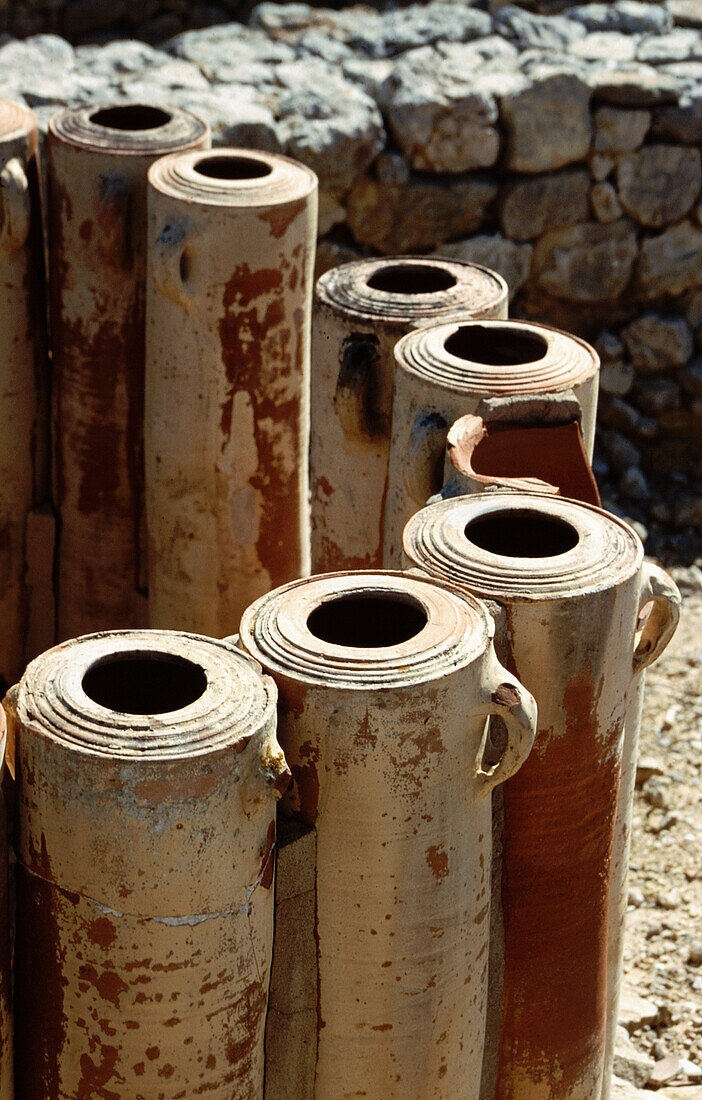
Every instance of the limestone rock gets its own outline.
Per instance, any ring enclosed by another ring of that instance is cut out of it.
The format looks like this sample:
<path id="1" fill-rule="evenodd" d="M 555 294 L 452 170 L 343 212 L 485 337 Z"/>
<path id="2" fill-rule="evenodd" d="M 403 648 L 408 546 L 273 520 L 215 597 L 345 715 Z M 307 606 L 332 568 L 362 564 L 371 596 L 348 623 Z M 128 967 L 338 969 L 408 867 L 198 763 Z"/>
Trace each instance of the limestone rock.
<path id="1" fill-rule="evenodd" d="M 702 160 L 697 149 L 656 143 L 621 158 L 617 166 L 617 182 L 619 198 L 625 210 L 644 226 L 658 228 L 680 220 L 690 210 L 698 196 L 702 185 Z"/>
<path id="2" fill-rule="evenodd" d="M 347 204 L 348 223 L 355 241 L 375 248 L 383 254 L 403 253 L 434 248 L 443 241 L 471 232 L 481 224 L 488 206 L 497 193 L 497 183 L 488 176 L 474 174 L 466 177 L 453 177 L 450 182 L 411 175 L 406 180 L 397 182 L 367 175 L 360 178 L 349 193 Z"/>
<path id="3" fill-rule="evenodd" d="M 661 33 L 671 29 L 673 24 L 672 17 L 663 5 L 656 3 L 646 3 L 635 0 L 619 0 L 615 3 L 589 3 L 570 8 L 567 17 L 578 21 L 589 31 L 615 31 L 626 34 L 650 34 Z"/>
<path id="4" fill-rule="evenodd" d="M 638 409 L 645 414 L 655 417 L 667 410 L 680 407 L 681 403 L 681 391 L 680 386 L 673 378 L 654 378 L 639 382 L 634 397 L 634 401 Z"/>
<path id="5" fill-rule="evenodd" d="M 587 30 L 581 23 L 558 15 L 544 16 L 533 14 L 514 5 L 509 5 L 496 12 L 494 19 L 494 28 L 496 32 L 515 42 L 520 49 L 531 47 L 550 49 L 560 49 L 585 36 Z"/>
<path id="6" fill-rule="evenodd" d="M 514 297 L 529 278 L 533 249 L 530 244 L 519 244 L 499 234 L 476 236 L 463 241 L 455 241 L 442 247 L 439 254 L 464 261 L 477 263 L 490 268 L 501 274 L 508 284 L 510 300 Z"/>
<path id="7" fill-rule="evenodd" d="M 630 1082 L 615 1076 L 612 1079 L 611 1100 L 652 1100 L 653 1095 L 650 1090 L 644 1090 L 635 1085 Z M 659 1093 L 660 1100 L 666 1100 L 666 1098 Z"/>
<path id="8" fill-rule="evenodd" d="M 332 239 L 319 239 L 317 246 L 315 261 L 315 280 L 332 268 L 361 258 L 361 252 L 346 244 L 338 242 Z"/>
<path id="9" fill-rule="evenodd" d="M 600 373 L 600 388 L 602 392 L 613 395 L 624 396 L 631 390 L 634 380 L 635 374 L 633 366 L 629 363 L 617 362 L 603 364 Z"/>
<path id="10" fill-rule="evenodd" d="M 610 182 L 605 180 L 594 184 L 591 190 L 591 205 L 596 218 L 601 224 L 608 224 L 617 220 L 622 216 L 623 212 L 616 190 Z"/>
<path id="11" fill-rule="evenodd" d="M 598 182 L 604 181 L 612 172 L 616 166 L 616 159 L 612 155 L 593 153 L 589 159 L 590 170 L 594 180 Z"/>
<path id="12" fill-rule="evenodd" d="M 571 44 L 570 49 L 575 56 L 584 58 L 589 61 L 601 61 L 611 63 L 621 63 L 635 60 L 638 39 L 631 35 L 608 31 L 589 34 Z"/>
<path id="13" fill-rule="evenodd" d="M 317 90 L 292 90 L 282 96 L 277 109 L 278 130 L 286 153 L 311 167 L 318 175 L 323 186 L 334 194 L 344 194 L 362 174 L 385 146 L 385 134 L 382 119 L 375 103 L 362 90 L 339 78 L 332 85 L 328 82 Z"/>
<path id="14" fill-rule="evenodd" d="M 643 63 L 631 63 L 622 65 L 615 69 L 603 68 L 593 68 L 589 82 L 596 101 L 620 107 L 645 108 L 661 104 L 674 103 L 678 100 L 679 86 L 678 81 L 671 75 Z"/>
<path id="15" fill-rule="evenodd" d="M 681 29 L 677 28 L 666 35 L 645 37 L 639 44 L 636 53 L 637 60 L 654 65 L 676 63 L 688 58 L 698 58 L 702 52 L 699 33 L 691 29 Z"/>
<path id="16" fill-rule="evenodd" d="M 261 31 L 233 23 L 184 32 L 165 43 L 164 49 L 175 56 L 198 64 L 209 79 L 216 79 L 219 73 L 226 82 L 234 80 L 239 83 L 244 83 L 240 73 L 233 75 L 232 70 L 248 65 L 267 66 L 269 70 L 272 65 L 294 60 L 295 52 L 291 46 L 272 39 Z"/>
<path id="17" fill-rule="evenodd" d="M 650 374 L 667 371 L 685 364 L 691 358 L 694 348 L 694 338 L 691 330 L 682 317 L 670 317 L 655 313 L 647 313 L 633 321 L 623 329 L 622 334 L 631 362 L 639 373 Z"/>
<path id="18" fill-rule="evenodd" d="M 687 220 L 660 234 L 642 241 L 635 276 L 636 289 L 645 299 L 678 294 L 702 282 L 702 231 Z"/>
<path id="19" fill-rule="evenodd" d="M 625 985 L 621 991 L 618 1014 L 618 1023 L 625 1028 L 628 1033 L 632 1034 L 644 1026 L 654 1024 L 659 1018 L 660 1010 L 654 1003 L 641 997 L 635 992 Z"/>
<path id="20" fill-rule="evenodd" d="M 676 25 L 697 28 L 702 28 L 702 0 L 667 0 L 667 6 Z"/>
<path id="21" fill-rule="evenodd" d="M 651 136 L 660 140 L 693 144 L 702 141 L 702 91 L 698 94 L 689 94 L 679 103 L 659 108 L 655 113 Z"/>
<path id="22" fill-rule="evenodd" d="M 504 96 L 500 99 L 500 113 L 507 137 L 506 167 L 513 171 L 538 172 L 557 168 L 585 158 L 589 150 L 591 138 L 591 122 L 589 108 L 590 93 L 586 84 L 576 75 L 561 74 L 543 80 L 529 83 L 526 88 Z"/>
<path id="23" fill-rule="evenodd" d="M 506 236 L 517 241 L 533 239 L 548 229 L 570 225 L 587 219 L 589 208 L 590 181 L 588 172 L 583 169 L 571 169 L 551 174 L 537 175 L 507 186 L 505 190 L 501 208 L 501 225 Z"/>
<path id="24" fill-rule="evenodd" d="M 651 126 L 652 116 L 650 111 L 619 109 L 605 106 L 597 109 L 594 113 L 594 149 L 599 152 L 614 152 L 621 153 L 632 152 L 641 146 Z"/>
<path id="25" fill-rule="evenodd" d="M 434 50 L 421 71 L 401 63 L 379 89 L 379 97 L 391 131 L 399 148 L 404 152 L 413 168 L 420 171 L 457 173 L 493 165 L 499 155 L 500 137 L 495 125 L 498 117 L 497 106 L 492 96 L 475 90 L 471 79 L 460 80 L 442 65 L 442 59 Z"/>
<path id="26" fill-rule="evenodd" d="M 534 254 L 532 269 L 540 286 L 554 296 L 577 302 L 594 302 L 615 300 L 624 291 L 630 279 L 637 250 L 636 234 L 632 224 L 623 219 L 604 226 L 596 222 L 587 222 L 568 228 L 548 231 L 537 243 Z"/>

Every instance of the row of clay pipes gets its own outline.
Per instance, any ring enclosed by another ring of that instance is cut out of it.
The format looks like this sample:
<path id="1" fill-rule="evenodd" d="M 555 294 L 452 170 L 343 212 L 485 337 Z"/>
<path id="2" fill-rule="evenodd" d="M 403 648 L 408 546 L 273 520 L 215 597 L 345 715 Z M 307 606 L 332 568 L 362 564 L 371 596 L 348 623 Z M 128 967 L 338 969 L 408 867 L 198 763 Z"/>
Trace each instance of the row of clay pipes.
<path id="1" fill-rule="evenodd" d="M 133 104 L 62 111 L 49 124 L 44 232 L 36 123 L 27 109 L 0 104 L 0 263 L 8 293 L 0 320 L 3 544 L 1 672 L 8 682 L 5 796 L 10 832 L 13 889 L 0 875 L 0 1100 L 351 1100 L 607 1100 L 610 1092 L 643 670 L 664 650 L 677 624 L 680 595 L 625 522 L 602 510 L 591 469 L 599 361 L 585 341 L 539 324 L 507 320 L 507 285 L 489 269 L 439 258 L 374 258 L 332 269 L 313 284 L 318 182 L 305 166 L 267 152 L 209 149 L 208 128 L 187 113 Z M 43 240 L 49 255 L 49 336 L 44 311 Z"/>

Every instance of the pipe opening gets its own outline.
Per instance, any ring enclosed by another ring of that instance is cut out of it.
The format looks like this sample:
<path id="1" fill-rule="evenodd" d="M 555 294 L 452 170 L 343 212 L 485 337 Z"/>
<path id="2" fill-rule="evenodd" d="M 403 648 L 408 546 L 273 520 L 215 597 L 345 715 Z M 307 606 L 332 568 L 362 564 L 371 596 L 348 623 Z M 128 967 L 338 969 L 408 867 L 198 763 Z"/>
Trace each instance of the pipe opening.
<path id="1" fill-rule="evenodd" d="M 91 122 L 110 129 L 126 131 L 144 131 L 158 128 L 167 124 L 172 120 L 172 114 L 164 109 L 140 104 L 128 104 L 120 106 L 99 109 L 90 116 Z"/>
<path id="2" fill-rule="evenodd" d="M 326 601 L 314 610 L 307 619 L 307 627 L 314 636 L 322 641 L 340 646 L 370 649 L 398 645 L 416 636 L 427 625 L 427 615 L 422 607 L 399 596 L 390 595 L 374 596 L 344 596 Z"/>
<path id="3" fill-rule="evenodd" d="M 194 702 L 201 697 L 207 686 L 207 678 L 203 668 L 189 660 L 173 655 L 150 653 L 139 656 L 114 656 L 92 666 L 83 676 L 82 685 L 84 692 L 94 702 L 115 712 L 139 715 L 155 715 L 178 710 Z"/>
<path id="4" fill-rule="evenodd" d="M 544 357 L 548 349 L 547 341 L 539 334 L 507 327 L 473 324 L 461 326 L 445 340 L 444 347 L 449 354 L 465 360 L 495 366 L 508 366 L 536 362 Z"/>
<path id="5" fill-rule="evenodd" d="M 506 513 L 495 513 L 474 520 L 467 524 L 464 531 L 466 538 L 477 547 L 496 555 L 519 558 L 544 558 L 561 555 L 574 548 L 579 543 L 579 534 L 572 525 L 562 520 L 528 511 L 516 512 L 511 511 Z"/>
<path id="6" fill-rule="evenodd" d="M 219 155 L 208 157 L 197 162 L 194 166 L 196 172 L 209 178 L 225 180 L 242 180 L 262 178 L 271 174 L 272 170 L 271 166 L 266 162 L 252 157 Z"/>
<path id="7" fill-rule="evenodd" d="M 457 279 L 450 271 L 437 265 L 422 265 L 396 264 L 376 271 L 367 278 L 367 286 L 373 289 L 388 293 L 406 295 L 429 294 L 448 290 L 457 284 Z"/>

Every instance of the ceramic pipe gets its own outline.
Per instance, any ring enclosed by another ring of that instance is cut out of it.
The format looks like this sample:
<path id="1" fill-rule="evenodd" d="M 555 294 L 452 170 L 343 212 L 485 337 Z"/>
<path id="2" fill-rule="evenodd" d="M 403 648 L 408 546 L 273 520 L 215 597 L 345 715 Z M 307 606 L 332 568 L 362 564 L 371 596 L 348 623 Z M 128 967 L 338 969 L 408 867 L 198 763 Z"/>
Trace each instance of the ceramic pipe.
<path id="1" fill-rule="evenodd" d="M 36 115 L 23 106 L 0 99 L 0 279 L 4 290 L 0 304 L 0 361 L 2 365 L 0 403 L 3 443 L 0 452 L 0 529 L 2 533 L 0 556 L 2 583 L 0 590 L 0 677 L 8 686 L 21 674 L 26 661 L 30 624 L 31 586 L 37 579 L 27 570 L 29 517 L 34 507 L 44 500 L 47 491 L 48 437 L 48 389 L 43 242 L 37 152 L 38 137 Z"/>
<path id="2" fill-rule="evenodd" d="M 261 1100 L 263 1084 L 263 1041 L 273 929 L 273 856 L 276 799 L 290 777 L 275 736 L 276 686 L 230 644 L 176 632 L 115 631 L 66 642 L 36 659 L 5 701 L 15 728 L 14 764 L 17 802 L 16 1074 L 18 1095 L 25 1100 L 63 1100 L 110 1095 L 131 1100 L 167 1100 L 204 1095 L 222 1100 Z"/>
<path id="3" fill-rule="evenodd" d="M 10 955 L 10 905 L 9 901 L 7 811 L 5 793 L 8 777 L 5 767 L 6 739 L 6 721 L 4 713 L 0 707 L 0 1100 L 14 1100 L 13 1073 L 13 1040 L 12 985 Z"/>
<path id="4" fill-rule="evenodd" d="M 629 525 L 597 508 L 552 496 L 511 492 L 468 495 L 430 505 L 411 519 L 404 533 L 405 558 L 411 566 L 492 602 L 498 611 L 498 654 L 536 696 L 540 720 L 533 752 L 521 771 L 502 788 L 504 802 L 501 885 L 504 939 L 495 934 L 491 948 L 491 982 L 498 1008 L 488 1032 L 481 1097 L 502 1100 L 581 1100 L 599 1096 L 606 1071 L 607 1012 L 612 904 L 610 893 L 623 889 L 611 862 L 616 831 L 630 810 L 619 803 L 620 774 L 636 764 L 622 755 L 634 742 L 629 730 L 625 744 L 624 727 L 632 681 L 668 640 L 675 617 L 674 587 L 656 570 L 654 614 L 637 646 L 637 617 L 651 598 L 650 571 L 642 569 L 643 547 Z"/>
<path id="5" fill-rule="evenodd" d="M 404 336 L 397 344 L 392 434 L 385 519 L 385 566 L 400 565 L 402 553 L 402 532 L 411 515 L 441 488 L 447 434 L 451 425 L 463 415 L 476 413 L 484 399 L 525 397 L 542 401 L 553 394 L 555 400 L 570 390 L 581 411 L 583 439 L 589 458 L 593 453 L 599 360 L 594 350 L 581 339 L 542 325 L 518 321 L 454 322 L 428 327 Z"/>
<path id="6" fill-rule="evenodd" d="M 272 587 L 309 572 L 308 472 L 309 416 L 309 337 L 317 213 L 317 179 L 313 172 L 295 161 L 267 153 L 219 149 L 214 154 L 190 154 L 161 160 L 149 173 L 150 274 L 148 290 L 146 436 L 147 504 L 149 528 L 149 604 L 151 626 L 175 626 L 221 636 L 234 632 L 247 605 Z"/>
<path id="7" fill-rule="evenodd" d="M 208 126 L 185 112 L 135 104 L 75 108 L 59 112 L 49 123 L 48 147 L 50 291 L 53 358 L 53 411 L 55 438 L 55 498 L 60 518 L 58 557 L 58 635 L 60 640 L 93 630 L 144 625 L 146 572 L 143 502 L 144 300 L 146 272 L 146 171 L 157 157 L 173 150 L 210 145 Z"/>
<path id="8" fill-rule="evenodd" d="M 478 265 L 440 258 L 393 257 L 360 260 L 331 269 L 317 281 L 314 299 L 310 461 L 311 499 L 311 548 L 313 572 L 382 566 L 382 537 L 390 443 L 395 343 L 411 329 L 459 314 L 466 318 L 507 317 L 508 286 L 499 275 Z"/>
<path id="9" fill-rule="evenodd" d="M 492 648 L 492 622 L 483 605 L 432 582 L 399 574 L 361 572 L 332 574 L 295 582 L 257 601 L 242 617 L 240 644 L 279 684 L 279 733 L 294 778 L 283 811 L 315 827 L 316 1000 L 311 1020 L 304 991 L 309 965 L 303 952 L 290 980 L 301 988 L 298 1005 L 268 1022 L 299 1042 L 302 1017 L 308 1022 L 312 1058 L 303 1062 L 309 1073 L 275 1084 L 276 1065 L 267 1066 L 267 1099 L 328 1100 L 361 1095 L 408 1100 L 474 1100 L 478 1094 L 485 1012 L 489 913 L 490 791 L 518 768 L 530 750 L 536 717 L 533 699 L 497 661 Z M 501 764 L 485 767 L 484 754 L 490 715 L 500 715 L 508 731 L 508 746 Z"/>

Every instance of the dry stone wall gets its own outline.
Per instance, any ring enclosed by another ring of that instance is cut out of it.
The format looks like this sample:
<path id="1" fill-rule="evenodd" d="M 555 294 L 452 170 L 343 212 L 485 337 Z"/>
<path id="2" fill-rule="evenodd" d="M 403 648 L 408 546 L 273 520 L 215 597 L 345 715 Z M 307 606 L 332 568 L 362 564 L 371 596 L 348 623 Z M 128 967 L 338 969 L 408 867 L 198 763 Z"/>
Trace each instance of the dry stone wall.
<path id="1" fill-rule="evenodd" d="M 702 161 L 702 0 L 547 5 L 558 13 L 545 15 L 514 5 L 439 1 L 384 12 L 365 7 L 330 10 L 303 4 L 261 4 L 245 24 L 230 23 L 184 32 L 155 47 L 131 38 L 75 47 L 56 35 L 41 34 L 0 44 L 0 95 L 25 99 L 44 123 L 59 105 L 108 99 L 128 99 L 185 106 L 210 121 L 216 142 L 283 151 L 313 167 L 322 181 L 319 270 L 362 254 L 436 251 L 489 264 L 511 283 L 513 313 L 567 327 L 597 343 L 603 362 L 597 474 L 605 481 L 605 503 L 649 527 L 653 552 L 671 535 L 698 553 L 702 532 Z"/>

